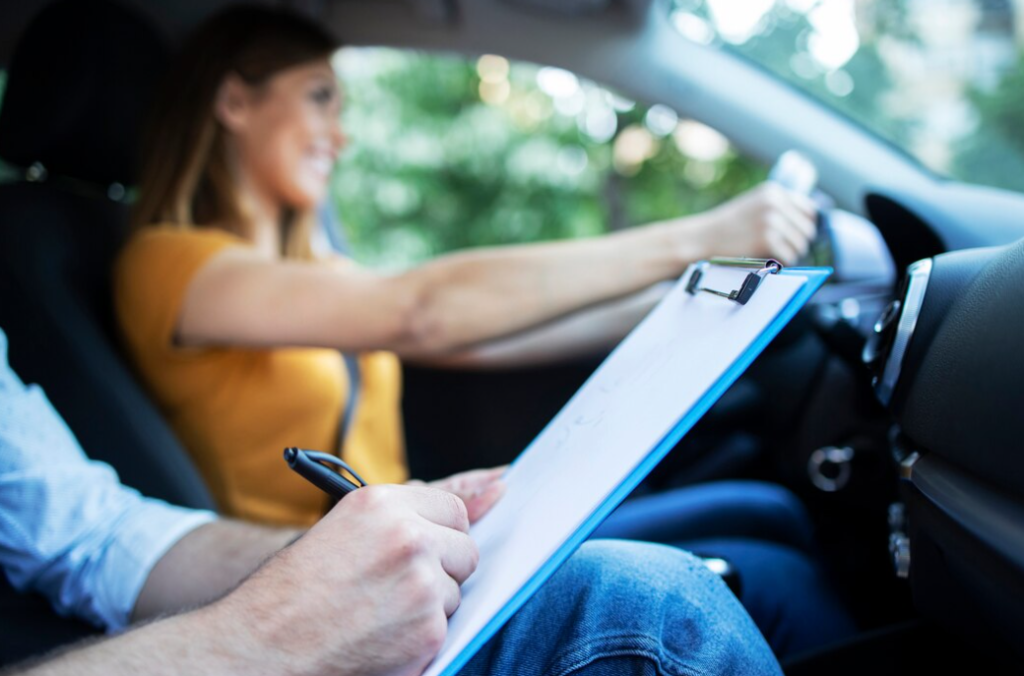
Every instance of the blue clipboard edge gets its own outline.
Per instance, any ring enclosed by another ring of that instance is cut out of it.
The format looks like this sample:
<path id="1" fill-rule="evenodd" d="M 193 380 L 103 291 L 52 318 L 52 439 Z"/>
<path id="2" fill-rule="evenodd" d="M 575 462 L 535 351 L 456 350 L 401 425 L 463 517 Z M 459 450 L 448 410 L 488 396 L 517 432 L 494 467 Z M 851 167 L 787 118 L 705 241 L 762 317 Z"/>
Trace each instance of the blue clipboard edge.
<path id="1" fill-rule="evenodd" d="M 481 630 L 441 673 L 441 676 L 455 676 L 470 660 L 539 589 L 615 509 L 665 457 L 741 375 L 817 291 L 833 272 L 832 267 L 784 268 L 779 274 L 794 274 L 807 277 L 807 282 L 751 345 L 709 389 L 705 394 L 633 471 L 578 528 L 533 576 Z"/>

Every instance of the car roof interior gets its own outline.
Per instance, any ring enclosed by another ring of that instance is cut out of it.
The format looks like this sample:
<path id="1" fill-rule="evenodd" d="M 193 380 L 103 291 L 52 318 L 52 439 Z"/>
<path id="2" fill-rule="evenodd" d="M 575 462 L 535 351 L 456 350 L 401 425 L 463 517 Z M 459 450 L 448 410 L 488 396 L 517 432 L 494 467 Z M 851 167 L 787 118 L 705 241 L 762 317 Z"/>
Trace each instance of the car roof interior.
<path id="1" fill-rule="evenodd" d="M 879 141 L 859 128 L 835 118 L 808 99 L 727 54 L 682 40 L 670 24 L 664 3 L 653 0 L 582 0 L 574 2 L 547 0 L 328 0 L 285 3 L 316 16 L 335 30 L 347 45 L 383 45 L 474 54 L 490 53 L 561 67 L 601 82 L 639 100 L 665 103 L 686 115 L 716 127 L 744 151 L 768 163 L 790 147 L 806 147 L 819 168 L 821 181 L 840 204 L 858 213 L 864 210 L 863 197 L 876 172 L 864 168 L 885 169 L 888 187 L 921 188 L 922 175 L 913 162 L 879 147 Z M 208 13 L 227 3 L 130 0 L 173 40 Z M 45 1 L 35 0 L 0 11 L 5 19 L 0 37 L 0 62 L 5 61 L 22 26 Z M 767 96 L 781 97 L 780 104 L 768 112 L 757 103 Z"/>

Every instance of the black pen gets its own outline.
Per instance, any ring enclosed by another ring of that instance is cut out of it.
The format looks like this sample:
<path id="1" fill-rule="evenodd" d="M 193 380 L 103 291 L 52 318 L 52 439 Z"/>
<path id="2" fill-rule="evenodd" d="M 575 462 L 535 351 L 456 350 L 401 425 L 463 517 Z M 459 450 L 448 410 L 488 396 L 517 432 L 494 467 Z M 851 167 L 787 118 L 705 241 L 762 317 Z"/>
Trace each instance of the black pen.
<path id="1" fill-rule="evenodd" d="M 311 451 L 292 447 L 284 450 L 284 458 L 291 469 L 336 500 L 341 500 L 345 495 L 366 485 L 365 481 L 345 462 L 337 457 L 323 452 Z M 356 481 L 350 480 L 324 463 L 337 466 L 349 473 Z"/>

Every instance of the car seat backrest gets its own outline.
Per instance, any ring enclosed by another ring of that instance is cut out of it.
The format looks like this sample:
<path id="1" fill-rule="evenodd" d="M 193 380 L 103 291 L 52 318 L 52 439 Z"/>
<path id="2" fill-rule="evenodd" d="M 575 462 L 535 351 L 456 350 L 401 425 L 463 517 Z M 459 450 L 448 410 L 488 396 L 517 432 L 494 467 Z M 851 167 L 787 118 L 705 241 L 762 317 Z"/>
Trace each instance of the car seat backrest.
<path id="1" fill-rule="evenodd" d="M 120 357 L 111 309 L 110 268 L 126 234 L 128 205 L 115 199 L 135 180 L 138 135 L 149 97 L 168 59 L 163 39 L 147 21 L 111 0 L 62 0 L 46 7 L 28 28 L 13 57 L 0 116 L 0 159 L 26 169 L 29 180 L 0 187 L 0 286 L 3 290 L 0 326 L 9 336 L 11 362 L 24 380 L 41 384 L 91 456 L 110 462 L 119 471 L 125 483 L 154 496 L 189 506 L 211 507 L 210 497 L 189 460 Z"/>
<path id="2" fill-rule="evenodd" d="M 135 179 L 137 138 L 150 91 L 157 82 L 167 58 L 163 39 L 150 24 L 118 3 L 108 0 L 60 0 L 46 7 L 25 31 L 9 66 L 7 87 L 0 113 L 0 158 L 25 172 L 26 180 L 0 186 L 0 327 L 8 334 L 11 364 L 24 381 L 40 384 L 91 457 L 111 463 L 126 484 L 148 494 L 180 505 L 210 508 L 214 504 L 192 463 L 120 355 L 111 309 L 110 267 L 126 233 L 127 205 L 119 199 Z M 82 633 L 81 625 L 58 623 L 42 604 L 17 596 L 4 584 L 0 588 L 0 662 L 30 654 Z"/>

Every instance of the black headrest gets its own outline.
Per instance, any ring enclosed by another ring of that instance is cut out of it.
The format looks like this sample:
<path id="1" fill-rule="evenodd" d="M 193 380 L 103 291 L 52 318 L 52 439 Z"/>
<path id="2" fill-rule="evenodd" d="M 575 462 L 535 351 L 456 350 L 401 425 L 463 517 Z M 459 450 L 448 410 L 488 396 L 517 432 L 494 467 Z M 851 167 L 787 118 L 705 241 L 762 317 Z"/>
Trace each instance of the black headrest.
<path id="1" fill-rule="evenodd" d="M 169 54 L 163 38 L 147 20 L 122 5 L 106 0 L 59 0 L 45 7 L 33 20 L 19 41 L 10 63 L 6 90 L 0 111 L 0 158 L 21 168 L 40 162 L 48 173 L 105 184 L 116 182 L 131 186 L 136 176 L 139 135 L 151 94 L 162 73 Z"/>

